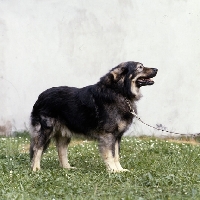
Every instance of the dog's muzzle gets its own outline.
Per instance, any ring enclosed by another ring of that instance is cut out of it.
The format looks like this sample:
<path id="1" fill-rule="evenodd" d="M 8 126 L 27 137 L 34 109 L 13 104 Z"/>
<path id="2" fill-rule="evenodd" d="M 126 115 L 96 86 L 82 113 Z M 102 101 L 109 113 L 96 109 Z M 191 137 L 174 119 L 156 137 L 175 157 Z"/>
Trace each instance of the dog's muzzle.
<path id="1" fill-rule="evenodd" d="M 145 77 L 145 73 L 140 77 L 138 78 L 136 82 L 137 86 L 138 87 L 150 85 L 153 85 L 154 83 L 155 82 L 151 79 L 156 76 L 158 69 L 154 68 L 149 68 L 148 73 L 150 70 L 150 74 L 149 72 Z"/>

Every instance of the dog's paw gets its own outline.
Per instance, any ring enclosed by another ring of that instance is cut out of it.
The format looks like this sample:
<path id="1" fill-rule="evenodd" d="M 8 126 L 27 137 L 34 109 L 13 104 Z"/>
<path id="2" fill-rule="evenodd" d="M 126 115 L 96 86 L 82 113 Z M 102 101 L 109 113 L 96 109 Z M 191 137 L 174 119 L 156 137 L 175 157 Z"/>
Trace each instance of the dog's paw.
<path id="1" fill-rule="evenodd" d="M 130 172 L 130 170 L 126 169 L 122 169 L 117 172 Z"/>
<path id="2" fill-rule="evenodd" d="M 65 166 L 62 167 L 65 169 L 69 169 L 67 170 L 74 169 L 78 169 L 75 167 L 73 167 L 69 165 Z"/>
<path id="3" fill-rule="evenodd" d="M 34 166 L 33 168 L 32 166 L 32 171 L 35 172 L 40 170 L 40 166 Z"/>
<path id="4" fill-rule="evenodd" d="M 37 163 L 32 163 L 31 166 L 32 171 L 35 172 L 40 170 L 40 163 L 36 162 Z"/>

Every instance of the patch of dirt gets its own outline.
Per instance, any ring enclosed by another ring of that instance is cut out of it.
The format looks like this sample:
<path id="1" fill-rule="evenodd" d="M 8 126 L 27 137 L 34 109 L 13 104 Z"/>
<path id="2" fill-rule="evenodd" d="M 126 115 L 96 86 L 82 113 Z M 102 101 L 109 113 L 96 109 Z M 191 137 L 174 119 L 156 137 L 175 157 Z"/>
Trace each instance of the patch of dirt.
<path id="1" fill-rule="evenodd" d="M 183 144 L 181 143 L 195 145 L 200 145 L 200 142 L 199 142 L 192 138 L 190 139 L 181 139 L 183 138 L 177 139 L 170 138 L 166 139 L 162 139 L 169 142 Z M 85 140 L 72 140 L 69 145 L 70 147 L 74 147 L 74 146 L 83 144 L 88 143 L 92 142 L 91 141 Z M 24 145 L 22 145 L 18 148 L 21 148 L 19 149 L 20 153 L 29 153 L 29 151 L 30 145 L 28 144 Z M 147 140 L 151 138 L 148 137 L 142 137 L 141 139 Z M 50 144 L 53 145 L 55 144 Z"/>
<path id="2" fill-rule="evenodd" d="M 72 141 L 71 141 L 69 145 L 70 147 L 74 147 L 74 146 L 83 144 L 88 143 L 92 142 L 91 141 L 85 140 L 74 140 Z M 25 144 L 27 145 L 20 145 L 19 148 L 19 152 L 22 153 L 29 153 L 30 144 Z M 51 145 L 55 146 L 55 145 L 53 142 Z"/>
<path id="3" fill-rule="evenodd" d="M 28 144 L 24 145 L 20 145 L 19 148 L 19 152 L 22 153 L 29 153 L 29 151 L 30 145 Z"/>
<path id="4" fill-rule="evenodd" d="M 70 142 L 69 146 L 73 147 L 74 146 L 83 144 L 91 142 L 87 140 L 74 140 Z"/>
<path id="5" fill-rule="evenodd" d="M 196 142 L 194 139 L 185 140 L 185 139 L 176 140 L 178 139 L 167 139 L 167 141 L 175 143 L 181 143 L 195 145 L 200 145 L 200 144 L 197 140 Z"/>

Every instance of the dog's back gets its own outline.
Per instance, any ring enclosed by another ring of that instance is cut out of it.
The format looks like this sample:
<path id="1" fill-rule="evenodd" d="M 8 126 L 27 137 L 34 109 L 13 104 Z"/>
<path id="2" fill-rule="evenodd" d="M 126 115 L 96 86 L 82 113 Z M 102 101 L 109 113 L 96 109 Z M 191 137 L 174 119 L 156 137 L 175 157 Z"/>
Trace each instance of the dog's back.
<path id="1" fill-rule="evenodd" d="M 89 128 L 93 128 L 90 126 L 94 126 L 96 116 L 95 105 L 92 99 L 89 87 L 84 88 L 80 89 L 72 87 L 68 87 L 62 86 L 64 87 L 55 87 L 47 90 L 42 93 L 38 98 L 33 108 L 31 115 L 31 125 L 36 127 L 39 123 L 43 128 L 50 128 L 51 124 L 47 118 L 54 119 L 54 123 L 57 120 L 69 127 L 69 129 L 75 132 L 79 133 L 79 132 L 83 134 L 87 132 Z M 77 121 L 79 121 L 79 126 L 77 126 Z"/>

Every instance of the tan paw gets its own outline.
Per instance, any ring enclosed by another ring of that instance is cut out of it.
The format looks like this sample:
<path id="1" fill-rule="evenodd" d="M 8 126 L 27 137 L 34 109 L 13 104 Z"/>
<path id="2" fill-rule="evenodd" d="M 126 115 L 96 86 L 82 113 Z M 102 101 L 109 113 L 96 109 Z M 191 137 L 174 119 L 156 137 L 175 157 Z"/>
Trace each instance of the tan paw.
<path id="1" fill-rule="evenodd" d="M 40 166 L 34 166 L 32 167 L 32 171 L 36 172 L 34 171 L 39 171 L 40 170 Z"/>
<path id="2" fill-rule="evenodd" d="M 78 169 L 75 167 L 73 167 L 69 165 L 66 165 L 62 167 L 65 169 Z"/>

